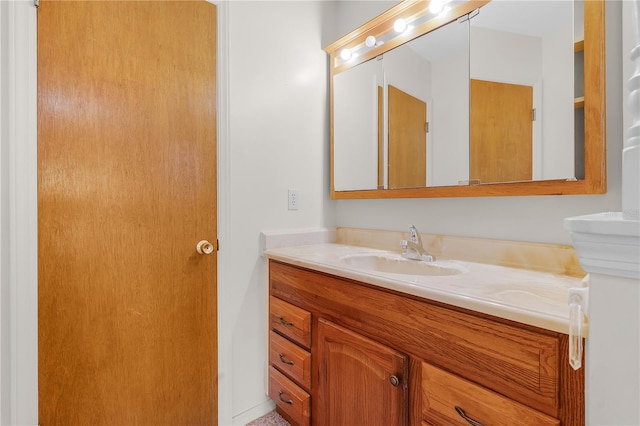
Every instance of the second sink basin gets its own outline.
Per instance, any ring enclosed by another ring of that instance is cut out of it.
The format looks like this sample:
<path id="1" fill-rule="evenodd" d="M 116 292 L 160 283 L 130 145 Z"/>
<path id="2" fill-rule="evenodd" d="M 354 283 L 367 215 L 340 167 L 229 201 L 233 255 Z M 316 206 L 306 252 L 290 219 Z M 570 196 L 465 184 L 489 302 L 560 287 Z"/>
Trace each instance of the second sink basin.
<path id="1" fill-rule="evenodd" d="M 463 268 L 448 263 L 436 261 L 434 262 L 429 262 L 405 259 L 398 254 L 392 253 L 387 254 L 357 254 L 347 255 L 341 258 L 341 262 L 346 265 L 366 270 L 388 273 L 411 275 L 442 276 L 455 275 L 464 272 Z"/>

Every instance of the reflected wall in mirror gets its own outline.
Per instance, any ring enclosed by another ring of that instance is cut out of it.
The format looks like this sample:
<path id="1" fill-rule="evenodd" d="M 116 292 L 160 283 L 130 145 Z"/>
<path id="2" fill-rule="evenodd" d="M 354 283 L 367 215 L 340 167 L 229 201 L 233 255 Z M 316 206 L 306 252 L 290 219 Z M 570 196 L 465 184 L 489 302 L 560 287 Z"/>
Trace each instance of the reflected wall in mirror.
<path id="1" fill-rule="evenodd" d="M 605 111 L 604 74 L 604 0 L 576 3 L 576 37 L 574 33 L 573 3 L 564 1 L 495 1 L 457 2 L 447 16 L 429 14 L 427 2 L 403 2 L 326 48 L 331 55 L 332 133 L 332 198 L 375 198 L 566 194 L 604 193 L 606 189 L 604 115 Z M 410 30 L 393 38 L 393 25 L 400 17 L 417 24 Z M 357 53 L 349 59 L 339 59 L 342 49 Z M 573 43 L 584 31 L 585 42 Z M 583 89 L 588 93 L 574 101 Z"/>
<path id="2" fill-rule="evenodd" d="M 378 135 L 382 136 L 382 132 L 378 130 L 378 101 L 382 102 L 382 98 L 378 94 L 378 89 L 382 84 L 382 74 L 379 70 L 381 62 L 374 58 L 357 66 L 336 75 L 333 80 L 334 105 L 333 138 L 344 142 L 334 145 L 333 158 L 334 184 L 335 190 L 366 190 L 383 188 L 378 186 Z"/>
<path id="3" fill-rule="evenodd" d="M 468 180 L 468 146 L 469 124 L 468 104 L 469 100 L 468 86 L 469 76 L 469 35 L 468 20 L 454 21 L 388 52 L 384 56 L 384 74 L 388 104 L 388 161 L 389 179 L 386 187 L 390 189 L 446 185 L 456 185 L 459 180 Z"/>
<path id="4" fill-rule="evenodd" d="M 574 25 L 572 1 L 492 1 L 481 8 L 478 14 L 471 19 L 470 36 L 470 109 L 471 119 L 470 142 L 470 179 L 479 183 L 575 178 L 576 174 L 574 168 Z"/>

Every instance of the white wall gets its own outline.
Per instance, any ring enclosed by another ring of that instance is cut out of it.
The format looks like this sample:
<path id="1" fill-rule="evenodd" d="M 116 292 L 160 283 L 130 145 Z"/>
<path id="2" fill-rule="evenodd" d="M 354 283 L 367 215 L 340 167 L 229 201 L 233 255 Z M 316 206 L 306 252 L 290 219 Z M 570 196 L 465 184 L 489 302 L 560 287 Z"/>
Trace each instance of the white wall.
<path id="1" fill-rule="evenodd" d="M 575 177 L 574 156 L 574 84 L 567 85 L 567 81 L 573 82 L 574 76 L 574 57 L 573 46 L 566 41 L 573 40 L 573 25 L 570 24 L 542 38 L 542 107 L 540 112 L 542 121 L 542 144 L 541 179 L 563 179 Z"/>
<path id="2" fill-rule="evenodd" d="M 0 322 L 0 350 L 2 357 L 0 368 L 0 388 L 1 424 L 37 424 L 37 255 L 36 232 L 37 220 L 36 165 L 36 15 L 33 3 L 26 0 L 0 2 L 2 17 L 0 28 L 0 66 L 2 73 L 0 84 L 0 120 L 2 124 L 0 159 L 2 165 L 0 179 L 0 209 L 2 213 L 1 232 L 1 256 L 2 274 L 0 284 L 0 303 L 2 307 Z"/>
<path id="3" fill-rule="evenodd" d="M 430 125 L 428 140 L 431 149 L 428 158 L 428 186 L 436 186 L 457 185 L 459 181 L 469 179 L 469 54 L 468 49 L 454 55 L 432 62 L 432 85 L 433 101 L 430 107 Z"/>
<path id="4" fill-rule="evenodd" d="M 398 48 L 384 54 L 383 66 L 386 84 L 391 85 L 412 96 L 426 102 L 431 96 L 431 67 L 430 63 L 410 49 L 402 47 Z"/>
<path id="5" fill-rule="evenodd" d="M 472 18 L 470 30 L 470 76 L 474 79 L 503 82 L 512 84 L 533 85 L 542 78 L 542 43 L 540 38 L 501 31 L 475 26 Z"/>
<path id="6" fill-rule="evenodd" d="M 226 178 L 229 194 L 226 205 L 218 206 L 226 211 L 228 232 L 221 244 L 225 272 L 220 277 L 220 349 L 230 351 L 231 368 L 227 373 L 231 375 L 232 414 L 236 423 L 242 423 L 260 414 L 268 399 L 264 391 L 267 321 L 266 264 L 259 251 L 259 235 L 262 230 L 323 226 L 330 221 L 325 212 L 329 187 L 328 162 L 329 136 L 327 55 L 323 50 L 322 25 L 330 20 L 333 4 L 329 2 L 313 2 L 234 1 L 229 3 L 229 125 L 228 158 L 220 158 L 221 162 L 228 161 Z M 287 191 L 290 187 L 298 189 L 300 210 L 287 211 Z M 231 419 L 221 418 L 225 425 Z"/>
<path id="7" fill-rule="evenodd" d="M 7 298 L 3 294 L 4 286 L 0 285 L 0 424 L 4 423 L 3 411 L 2 407 L 7 404 L 1 400 L 10 394 L 7 392 L 3 392 L 3 386 L 5 382 L 3 379 L 4 371 L 10 370 L 4 368 L 3 359 L 6 360 L 3 356 L 5 339 L 1 337 L 7 333 L 3 329 L 5 324 L 4 317 L 4 313 L 7 309 L 3 305 Z M 4 251 L 4 244 L 6 231 L 5 220 L 6 215 L 0 206 L 0 283 L 5 281 L 4 274 L 7 268 L 3 266 L 5 256 L 3 255 Z M 1 106 L 4 98 L 1 94 L 5 92 L 5 79 L 3 79 L 3 71 L 2 58 L 0 55 L 0 113 L 4 113 L 5 109 Z M 2 154 L 2 147 L 5 144 L 0 144 L 0 184 L 4 182 L 3 175 L 6 168 L 3 163 L 6 156 Z M 0 4 L 0 32 L 2 32 L 1 28 L 7 28 L 4 9 Z M 0 140 L 4 140 L 4 136 L 2 123 L 6 120 L 0 115 Z M 0 44 L 5 40 L 4 34 L 0 34 Z M 0 51 L 5 50 L 4 46 L 0 45 Z M 1 195 L 5 191 L 0 191 Z"/>
<path id="8" fill-rule="evenodd" d="M 377 189 L 378 182 L 378 87 L 383 85 L 379 81 L 380 62 L 375 58 L 360 64 L 334 76 L 333 80 L 334 112 L 333 130 L 335 139 L 345 142 L 335 145 L 333 158 L 334 188 L 338 190 L 356 190 Z"/>

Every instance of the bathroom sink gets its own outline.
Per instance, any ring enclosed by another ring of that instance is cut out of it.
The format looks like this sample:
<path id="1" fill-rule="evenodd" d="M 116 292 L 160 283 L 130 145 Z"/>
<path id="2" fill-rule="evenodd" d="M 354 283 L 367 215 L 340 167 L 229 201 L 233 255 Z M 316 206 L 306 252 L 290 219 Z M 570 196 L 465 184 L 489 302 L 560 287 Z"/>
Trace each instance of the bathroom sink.
<path id="1" fill-rule="evenodd" d="M 387 254 L 355 254 L 343 256 L 340 261 L 346 265 L 365 270 L 388 273 L 411 275 L 440 276 L 455 275 L 464 272 L 464 269 L 456 265 L 449 264 L 448 262 L 429 262 L 405 259 L 398 254 L 392 253 Z"/>

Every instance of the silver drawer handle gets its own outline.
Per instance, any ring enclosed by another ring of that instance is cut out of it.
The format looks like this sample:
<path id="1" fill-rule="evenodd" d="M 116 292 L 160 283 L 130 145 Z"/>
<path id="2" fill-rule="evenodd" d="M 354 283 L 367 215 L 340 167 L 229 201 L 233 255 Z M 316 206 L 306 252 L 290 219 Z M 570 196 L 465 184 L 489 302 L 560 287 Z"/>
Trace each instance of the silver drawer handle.
<path id="1" fill-rule="evenodd" d="M 291 399 L 287 399 L 283 398 L 283 392 L 281 391 L 279 391 L 279 397 L 280 401 L 281 401 L 292 406 L 293 402 Z"/>
<path id="2" fill-rule="evenodd" d="M 291 322 L 286 320 L 282 317 L 280 317 L 278 318 L 280 323 L 287 326 L 294 326 L 294 323 Z"/>
<path id="3" fill-rule="evenodd" d="M 294 361 L 290 360 L 286 358 L 281 354 L 278 354 L 279 357 L 281 362 L 285 364 L 292 365 L 294 365 Z"/>
<path id="4" fill-rule="evenodd" d="M 474 426 L 484 426 L 479 422 L 467 416 L 463 409 L 459 406 L 455 406 L 455 409 L 458 414 L 471 425 Z"/>

